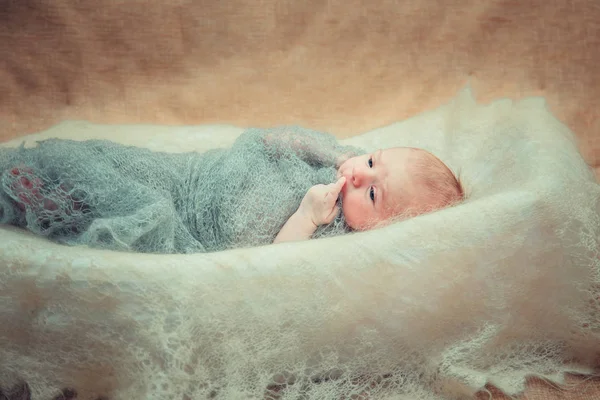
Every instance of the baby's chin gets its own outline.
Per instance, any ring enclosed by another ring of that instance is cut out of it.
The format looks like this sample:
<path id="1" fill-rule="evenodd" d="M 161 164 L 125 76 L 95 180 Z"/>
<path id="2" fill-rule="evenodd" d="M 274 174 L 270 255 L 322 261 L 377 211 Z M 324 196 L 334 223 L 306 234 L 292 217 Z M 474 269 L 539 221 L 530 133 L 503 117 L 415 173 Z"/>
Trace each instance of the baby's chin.
<path id="1" fill-rule="evenodd" d="M 347 210 L 342 200 L 343 200 L 340 193 L 340 197 L 338 201 L 342 201 L 341 206 L 341 212 L 344 217 L 346 225 L 354 231 L 367 231 L 375 228 L 376 227 L 381 227 L 386 225 L 386 222 L 366 221 L 356 220 L 352 217 L 348 218 Z M 350 215 L 355 214 L 355 213 L 350 212 Z"/>
<path id="2" fill-rule="evenodd" d="M 341 201 L 340 207 L 341 211 L 339 211 L 343 214 L 345 221 L 346 225 L 352 229 L 353 230 L 360 230 L 355 224 L 351 217 L 350 221 L 347 216 L 346 209 L 343 202 L 343 196 L 341 192 L 338 201 L 339 204 Z"/>

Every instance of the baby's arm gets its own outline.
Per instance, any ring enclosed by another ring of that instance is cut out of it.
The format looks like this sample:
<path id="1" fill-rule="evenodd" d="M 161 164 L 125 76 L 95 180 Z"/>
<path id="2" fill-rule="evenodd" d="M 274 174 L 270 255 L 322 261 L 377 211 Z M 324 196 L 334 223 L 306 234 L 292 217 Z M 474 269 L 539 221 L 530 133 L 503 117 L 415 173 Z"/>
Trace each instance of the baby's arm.
<path id="1" fill-rule="evenodd" d="M 292 241 L 309 240 L 315 231 L 316 231 L 317 227 L 312 221 L 312 220 L 303 213 L 298 210 L 289 218 L 280 231 L 274 241 L 274 243 L 278 243 Z"/>
<path id="2" fill-rule="evenodd" d="M 289 218 L 280 231 L 274 241 L 274 243 L 293 241 L 307 240 L 311 238 L 318 226 L 330 223 L 336 216 L 340 210 L 336 205 L 338 196 L 345 182 L 345 178 L 343 177 L 336 182 L 328 185 L 315 185 L 309 190 L 303 199 L 297 211 Z"/>

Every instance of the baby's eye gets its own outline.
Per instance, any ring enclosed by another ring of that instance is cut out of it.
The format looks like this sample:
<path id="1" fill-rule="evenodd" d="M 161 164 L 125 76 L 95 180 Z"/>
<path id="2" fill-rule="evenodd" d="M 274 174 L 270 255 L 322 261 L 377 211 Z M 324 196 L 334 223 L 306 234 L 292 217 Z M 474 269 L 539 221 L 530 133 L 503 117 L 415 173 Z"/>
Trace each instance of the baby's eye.
<path id="1" fill-rule="evenodd" d="M 373 166 L 373 160 L 371 156 L 368 161 L 368 164 L 371 169 Z"/>
<path id="2" fill-rule="evenodd" d="M 372 201 L 373 203 L 375 199 L 375 197 L 374 189 L 372 186 L 370 189 L 370 197 Z"/>

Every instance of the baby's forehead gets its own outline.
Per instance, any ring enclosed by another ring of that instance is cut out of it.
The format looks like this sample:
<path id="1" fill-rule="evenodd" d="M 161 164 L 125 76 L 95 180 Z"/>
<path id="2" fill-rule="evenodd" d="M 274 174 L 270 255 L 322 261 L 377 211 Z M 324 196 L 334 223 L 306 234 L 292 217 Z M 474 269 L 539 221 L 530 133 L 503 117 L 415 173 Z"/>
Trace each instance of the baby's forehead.
<path id="1" fill-rule="evenodd" d="M 399 208 L 404 208 L 406 204 L 410 202 L 414 189 L 412 173 L 413 167 L 416 166 L 417 159 L 423 157 L 417 149 L 406 147 L 394 147 L 392 148 L 382 149 L 381 160 L 385 166 L 387 171 L 385 180 L 384 213 L 395 211 Z"/>
<path id="2" fill-rule="evenodd" d="M 413 175 L 415 171 L 415 168 L 429 166 L 433 165 L 437 162 L 437 158 L 430 153 L 422 149 L 409 147 L 395 147 L 391 148 L 383 149 L 381 157 L 384 163 L 389 167 L 390 171 L 393 175 L 397 175 L 400 173 L 408 175 Z"/>
<path id="3" fill-rule="evenodd" d="M 413 200 L 421 195 L 429 192 L 427 188 L 430 182 L 447 180 L 451 174 L 448 168 L 441 160 L 431 153 L 423 149 L 410 147 L 393 147 L 385 150 L 385 158 L 389 164 L 391 171 L 388 184 L 390 188 L 391 201 L 394 203 L 409 204 Z"/>
<path id="4" fill-rule="evenodd" d="M 447 167 L 440 159 L 430 152 L 421 148 L 407 147 L 396 147 L 388 149 L 391 156 L 399 161 L 402 161 L 408 165 L 413 165 L 423 167 L 437 167 L 435 168 L 428 168 L 426 172 L 431 173 L 440 172 Z"/>
<path id="5" fill-rule="evenodd" d="M 405 147 L 399 146 L 383 149 L 381 150 L 387 161 L 392 160 L 399 161 L 403 161 L 407 162 L 419 160 L 419 159 L 424 160 L 428 159 L 430 157 L 436 157 L 424 149 L 412 147 Z"/>

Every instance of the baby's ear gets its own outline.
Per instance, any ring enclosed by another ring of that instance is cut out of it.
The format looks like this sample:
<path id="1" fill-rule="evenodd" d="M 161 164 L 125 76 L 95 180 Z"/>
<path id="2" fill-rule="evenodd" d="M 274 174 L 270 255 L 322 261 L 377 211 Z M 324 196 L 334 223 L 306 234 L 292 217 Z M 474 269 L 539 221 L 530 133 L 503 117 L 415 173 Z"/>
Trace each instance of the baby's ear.
<path id="1" fill-rule="evenodd" d="M 463 183 L 461 175 L 462 175 L 462 170 L 458 169 L 455 175 L 455 176 L 458 194 L 460 199 L 459 198 L 459 202 L 465 200 L 466 196 L 467 197 L 465 192 Z"/>

